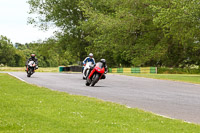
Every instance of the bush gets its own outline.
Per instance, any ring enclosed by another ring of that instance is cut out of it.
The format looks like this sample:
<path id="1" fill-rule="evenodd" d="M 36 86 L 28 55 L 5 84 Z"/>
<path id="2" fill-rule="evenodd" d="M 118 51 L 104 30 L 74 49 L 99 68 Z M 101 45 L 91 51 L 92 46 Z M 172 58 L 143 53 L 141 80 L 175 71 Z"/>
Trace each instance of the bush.
<path id="1" fill-rule="evenodd" d="M 186 68 L 164 68 L 160 67 L 159 69 L 158 67 L 158 74 L 200 74 L 200 69 L 196 69 Z"/>

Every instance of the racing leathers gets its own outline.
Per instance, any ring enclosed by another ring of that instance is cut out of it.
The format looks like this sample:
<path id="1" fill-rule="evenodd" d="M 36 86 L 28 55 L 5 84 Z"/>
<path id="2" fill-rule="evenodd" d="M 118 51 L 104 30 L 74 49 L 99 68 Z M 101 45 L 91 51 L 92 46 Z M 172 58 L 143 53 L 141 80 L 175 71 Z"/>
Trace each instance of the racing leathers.
<path id="1" fill-rule="evenodd" d="M 94 58 L 86 57 L 83 62 L 84 67 L 87 62 L 93 62 L 91 63 L 95 64 L 95 59 Z"/>
<path id="2" fill-rule="evenodd" d="M 95 64 L 95 59 L 90 57 L 86 57 L 83 62 L 82 73 L 84 73 L 84 68 L 87 62 L 92 62 L 92 64 Z"/>
<path id="3" fill-rule="evenodd" d="M 27 69 L 28 64 L 30 61 L 34 61 L 35 63 L 35 69 L 38 69 L 38 59 L 36 58 L 31 58 L 33 57 L 29 58 L 26 62 L 26 65 L 25 65 Z"/>

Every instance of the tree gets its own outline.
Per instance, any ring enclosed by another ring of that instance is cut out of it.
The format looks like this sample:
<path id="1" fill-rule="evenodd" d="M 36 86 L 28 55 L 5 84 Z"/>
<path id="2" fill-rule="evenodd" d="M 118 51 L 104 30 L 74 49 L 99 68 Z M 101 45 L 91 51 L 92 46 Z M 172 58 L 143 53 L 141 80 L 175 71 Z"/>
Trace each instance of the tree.
<path id="1" fill-rule="evenodd" d="M 11 45 L 11 41 L 6 37 L 1 35 L 0 38 L 0 64 L 2 64 L 10 66 L 15 66 L 15 61 L 14 57 L 15 53 L 15 50 L 12 44 Z"/>
<path id="2" fill-rule="evenodd" d="M 198 57 L 200 54 L 200 44 L 199 40 L 200 38 L 200 34 L 199 30 L 200 24 L 199 18 L 200 12 L 199 5 L 198 7 L 199 1 L 197 0 L 190 0 L 192 1 L 184 0 L 174 0 L 169 2 L 168 2 L 167 6 L 159 5 L 151 5 L 151 7 L 155 13 L 155 15 L 153 19 L 154 24 L 162 30 L 164 34 L 165 38 L 168 38 L 168 42 L 170 42 L 166 55 L 163 62 L 167 65 L 174 66 L 178 67 L 180 65 L 184 67 L 187 64 L 191 65 L 192 64 L 200 65 L 200 61 Z"/>
<path id="3" fill-rule="evenodd" d="M 102 0 L 82 0 L 80 4 L 81 9 L 84 11 L 84 14 L 88 21 L 82 21 L 81 26 L 80 26 L 83 31 L 87 35 L 85 39 L 92 44 L 87 48 L 95 50 L 95 53 L 99 53 L 101 58 L 107 54 L 106 58 L 109 59 L 108 62 L 113 65 L 120 66 L 121 63 L 124 66 L 128 66 L 133 65 L 137 66 L 146 65 L 153 60 L 160 60 L 161 57 L 166 46 L 163 44 L 163 40 L 157 36 L 162 35 L 162 31 L 153 24 L 153 12 L 149 5 L 148 1 L 144 0 L 129 0 L 131 1 L 115 0 L 108 1 Z"/>
<path id="4" fill-rule="evenodd" d="M 88 53 L 92 52 L 97 60 L 104 58 L 106 59 L 110 67 L 115 66 L 157 66 L 182 67 L 194 64 L 199 66 L 200 62 L 198 57 L 200 53 L 199 36 L 199 18 L 200 10 L 198 6 L 199 2 L 196 0 L 146 0 L 59 0 L 29 0 L 28 2 L 31 7 L 30 13 L 35 13 L 39 15 L 36 19 L 30 19 L 29 23 L 34 23 L 45 29 L 52 23 L 60 29 L 56 34 L 56 44 L 48 45 L 55 48 L 59 56 L 58 55 L 59 64 L 63 64 L 68 57 L 72 57 L 68 62 L 72 63 L 76 60 L 83 60 Z"/>
<path id="5" fill-rule="evenodd" d="M 34 14 L 35 13 L 39 15 L 39 17 L 29 19 L 29 23 L 34 24 L 35 24 L 43 29 L 47 29 L 49 27 L 47 26 L 55 25 L 60 30 L 56 32 L 56 37 L 59 38 L 59 42 L 63 42 L 61 43 L 56 43 L 60 46 L 57 47 L 61 47 L 63 49 L 62 54 L 65 54 L 66 49 L 68 52 L 68 54 L 73 54 L 70 56 L 75 56 L 79 58 L 78 60 L 82 60 L 84 57 L 82 56 L 86 54 L 85 50 L 84 50 L 87 45 L 87 44 L 84 39 L 84 35 L 82 31 L 76 27 L 80 26 L 79 21 L 86 20 L 83 16 L 82 12 L 79 8 L 78 4 L 79 0 L 44 0 L 46 1 L 40 0 L 29 0 L 28 2 L 30 5 L 30 14 Z"/>

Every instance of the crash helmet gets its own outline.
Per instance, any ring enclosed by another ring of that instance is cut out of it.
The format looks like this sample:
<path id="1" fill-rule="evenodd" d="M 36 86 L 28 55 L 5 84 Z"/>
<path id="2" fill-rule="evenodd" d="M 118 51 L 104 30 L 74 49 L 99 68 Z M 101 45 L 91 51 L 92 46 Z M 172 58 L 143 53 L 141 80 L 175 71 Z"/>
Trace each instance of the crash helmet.
<path id="1" fill-rule="evenodd" d="M 92 52 L 91 54 L 90 52 L 89 57 L 91 57 L 92 59 L 93 55 Z"/>
<path id="2" fill-rule="evenodd" d="M 106 64 L 106 60 L 105 59 L 101 59 L 100 62 L 103 62 L 101 63 Z"/>
<path id="3" fill-rule="evenodd" d="M 31 54 L 31 58 L 34 59 L 35 58 L 35 54 Z"/>

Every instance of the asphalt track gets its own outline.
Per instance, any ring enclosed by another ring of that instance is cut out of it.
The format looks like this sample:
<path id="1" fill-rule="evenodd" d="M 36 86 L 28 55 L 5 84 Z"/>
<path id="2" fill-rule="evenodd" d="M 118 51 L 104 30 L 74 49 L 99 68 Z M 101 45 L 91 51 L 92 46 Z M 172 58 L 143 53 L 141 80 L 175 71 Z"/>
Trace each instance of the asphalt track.
<path id="1" fill-rule="evenodd" d="M 180 119 L 186 121 L 200 124 L 200 85 L 193 84 L 187 83 L 170 81 L 153 79 L 136 77 L 117 75 L 108 74 L 106 80 L 101 80 L 93 87 L 85 86 L 85 80 L 83 80 L 81 74 L 57 73 L 36 73 L 30 78 L 26 77 L 26 72 L 11 72 L 11 74 L 16 76 L 29 83 L 34 84 L 41 86 L 46 87 L 53 90 L 66 92 L 71 94 L 82 95 L 86 96 L 93 97 L 107 101 L 111 101 L 117 103 L 123 104 L 134 108 L 138 108 L 158 114 L 166 116 L 171 118 Z"/>

